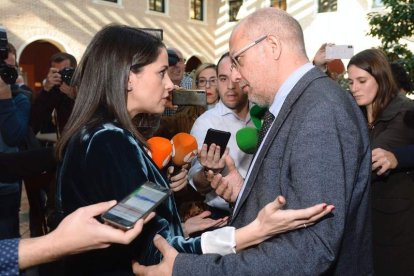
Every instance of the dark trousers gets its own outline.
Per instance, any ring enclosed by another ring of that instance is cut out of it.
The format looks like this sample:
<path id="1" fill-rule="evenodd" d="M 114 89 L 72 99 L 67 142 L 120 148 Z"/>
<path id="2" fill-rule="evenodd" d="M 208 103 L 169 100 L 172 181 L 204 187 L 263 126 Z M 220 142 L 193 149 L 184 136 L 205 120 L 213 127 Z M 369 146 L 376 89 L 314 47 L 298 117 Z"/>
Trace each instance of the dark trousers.
<path id="1" fill-rule="evenodd" d="M 19 226 L 19 214 L 21 198 L 21 185 L 18 185 L 10 184 L 14 186 L 13 189 L 9 189 L 7 193 L 3 194 L 0 194 L 0 240 L 3 239 L 17 238 L 20 237 Z"/>

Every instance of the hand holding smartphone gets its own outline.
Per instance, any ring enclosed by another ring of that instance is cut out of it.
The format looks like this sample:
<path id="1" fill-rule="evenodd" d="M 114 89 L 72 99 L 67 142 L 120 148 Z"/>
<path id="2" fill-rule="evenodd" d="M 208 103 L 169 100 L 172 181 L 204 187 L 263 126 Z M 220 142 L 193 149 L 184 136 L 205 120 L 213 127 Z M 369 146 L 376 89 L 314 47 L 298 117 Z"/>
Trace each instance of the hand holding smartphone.
<path id="1" fill-rule="evenodd" d="M 203 144 L 207 144 L 208 148 L 209 148 L 212 143 L 216 144 L 216 145 L 220 146 L 220 155 L 221 157 L 224 153 L 226 149 L 228 142 L 230 138 L 231 134 L 230 132 L 223 131 L 211 128 L 208 130 Z"/>
<path id="2" fill-rule="evenodd" d="M 171 194 L 170 190 L 152 182 L 146 182 L 117 204 L 106 212 L 101 216 L 104 221 L 116 227 L 126 230 L 131 229 L 139 219 L 144 218 L 151 212 Z"/>

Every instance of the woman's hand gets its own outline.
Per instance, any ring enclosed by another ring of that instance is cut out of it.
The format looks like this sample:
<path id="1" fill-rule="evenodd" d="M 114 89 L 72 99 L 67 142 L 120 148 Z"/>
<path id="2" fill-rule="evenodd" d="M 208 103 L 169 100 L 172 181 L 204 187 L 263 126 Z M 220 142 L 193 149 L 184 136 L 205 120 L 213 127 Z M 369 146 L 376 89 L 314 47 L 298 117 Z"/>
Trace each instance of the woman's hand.
<path id="1" fill-rule="evenodd" d="M 179 191 L 186 187 L 188 183 L 188 168 L 189 164 L 188 164 L 181 166 L 181 169 L 176 175 L 172 175 L 174 171 L 174 167 L 172 166 L 168 168 L 168 177 L 170 180 L 170 188 L 175 192 Z"/>
<path id="2" fill-rule="evenodd" d="M 372 171 L 376 171 L 377 170 L 376 174 L 378 175 L 382 175 L 383 174 L 389 170 L 394 169 L 397 167 L 398 163 L 397 159 L 393 153 L 380 148 L 377 148 L 372 151 Z"/>
<path id="3" fill-rule="evenodd" d="M 335 207 L 333 205 L 329 205 L 325 203 L 315 205 L 304 209 L 292 210 L 284 210 L 280 209 L 287 203 L 283 196 L 278 196 L 274 201 L 266 205 L 258 214 L 255 220 L 247 226 L 240 229 L 236 230 L 236 250 L 238 251 L 249 246 L 255 245 L 277 234 L 301 228 L 306 228 L 316 223 L 319 219 L 333 211 Z"/>
<path id="4" fill-rule="evenodd" d="M 205 211 L 195 216 L 188 218 L 183 224 L 183 229 L 186 237 L 187 237 L 193 233 L 205 230 L 212 227 L 222 227 L 226 225 L 228 221 L 228 217 L 220 218 L 216 220 L 210 218 L 211 212 L 209 211 Z"/>

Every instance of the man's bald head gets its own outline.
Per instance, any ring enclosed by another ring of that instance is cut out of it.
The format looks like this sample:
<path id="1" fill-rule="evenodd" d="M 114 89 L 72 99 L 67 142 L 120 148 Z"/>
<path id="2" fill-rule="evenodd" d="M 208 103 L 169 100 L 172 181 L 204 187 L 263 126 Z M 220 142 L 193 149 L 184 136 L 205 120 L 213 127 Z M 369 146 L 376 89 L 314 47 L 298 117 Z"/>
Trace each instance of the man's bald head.
<path id="1" fill-rule="evenodd" d="M 276 37 L 285 44 L 289 45 L 292 50 L 294 49 L 306 56 L 306 52 L 304 42 L 303 32 L 301 27 L 297 20 L 284 11 L 276 8 L 263 8 L 253 13 L 242 20 L 239 23 L 232 33 L 232 37 L 235 34 L 240 32 L 240 38 L 246 37 L 249 40 L 257 39 L 260 35 L 272 35 Z"/>

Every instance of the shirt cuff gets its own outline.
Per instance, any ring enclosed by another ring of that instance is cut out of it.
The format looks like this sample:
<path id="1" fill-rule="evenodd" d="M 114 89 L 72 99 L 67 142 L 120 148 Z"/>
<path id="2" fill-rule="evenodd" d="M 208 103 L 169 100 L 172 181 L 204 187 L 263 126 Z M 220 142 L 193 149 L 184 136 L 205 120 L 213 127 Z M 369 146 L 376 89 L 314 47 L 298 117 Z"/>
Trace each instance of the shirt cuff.
<path id="1" fill-rule="evenodd" d="M 219 254 L 223 256 L 229 254 L 236 253 L 235 246 L 236 248 L 235 233 L 235 228 L 228 226 L 226 227 L 220 228 L 213 231 L 206 232 L 201 235 L 201 246 L 203 254 Z"/>

